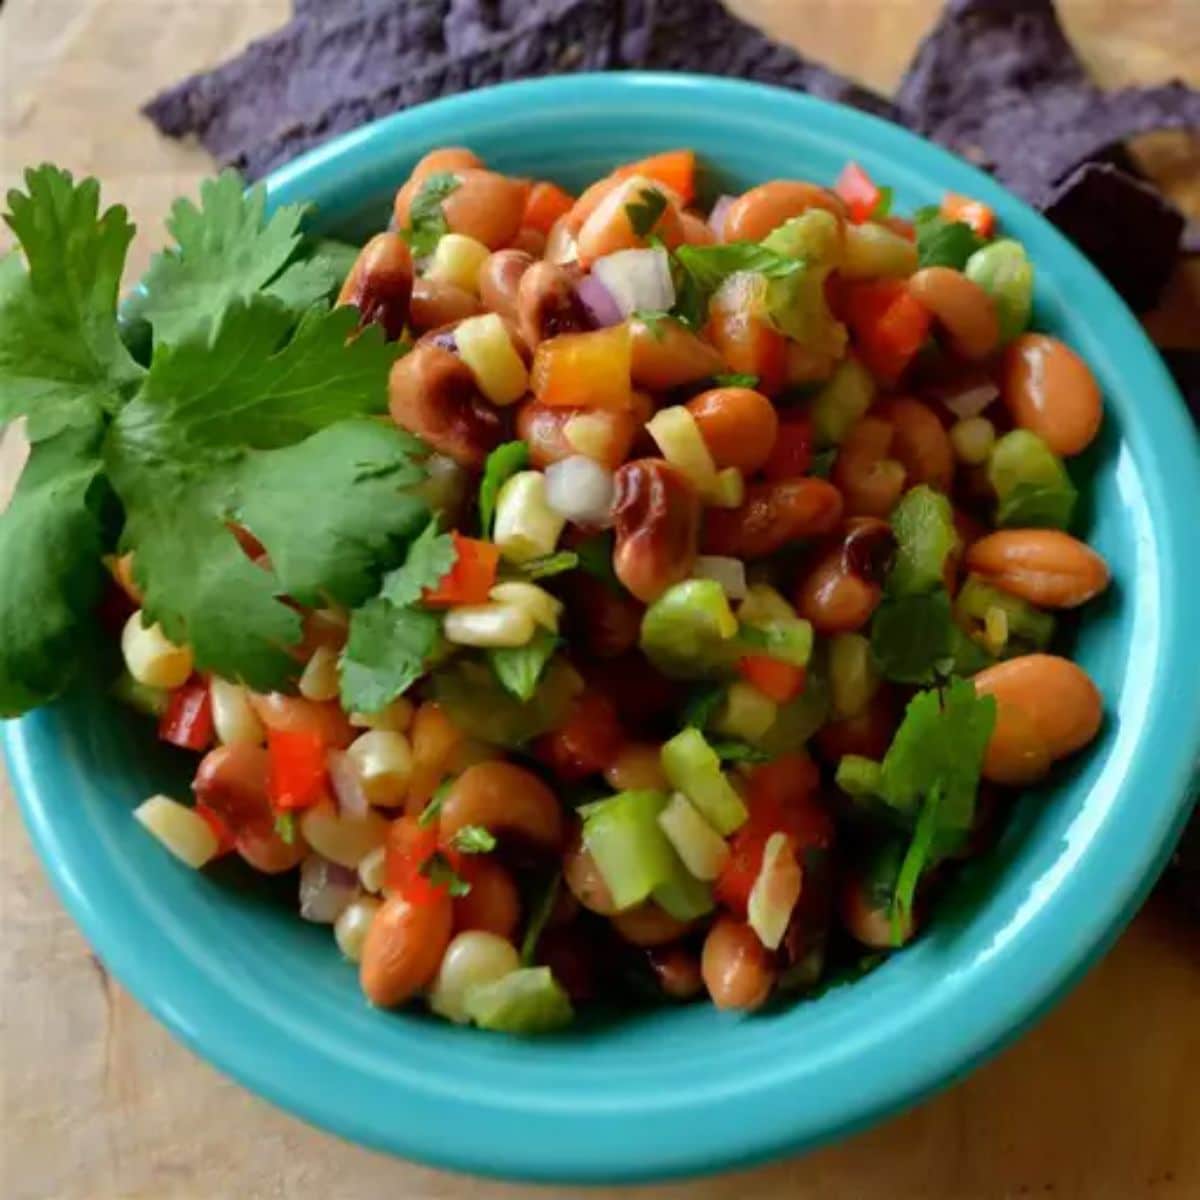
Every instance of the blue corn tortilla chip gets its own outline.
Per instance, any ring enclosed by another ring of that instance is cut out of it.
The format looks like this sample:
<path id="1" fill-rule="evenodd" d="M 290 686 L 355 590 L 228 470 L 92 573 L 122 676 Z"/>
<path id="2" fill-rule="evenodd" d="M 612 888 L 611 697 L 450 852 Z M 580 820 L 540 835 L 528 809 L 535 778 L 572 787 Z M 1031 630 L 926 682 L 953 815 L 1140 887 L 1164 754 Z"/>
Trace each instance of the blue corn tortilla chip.
<path id="1" fill-rule="evenodd" d="M 1185 221 L 1182 215 L 1158 190 L 1107 163 L 1087 163 L 1077 169 L 1051 193 L 1044 209 L 1045 215 L 1066 234 L 1091 259 L 1135 312 L 1153 308 L 1172 273 Z"/>
<path id="2" fill-rule="evenodd" d="M 1013 190 L 1040 208 L 1050 199 L 1056 185 L 1081 164 L 1127 138 L 1153 130 L 1200 127 L 1200 93 L 1176 83 L 1104 93 L 1091 82 L 1061 28 L 1051 0 L 950 0 L 932 31 L 924 39 L 895 99 L 903 122 L 990 171 Z"/>

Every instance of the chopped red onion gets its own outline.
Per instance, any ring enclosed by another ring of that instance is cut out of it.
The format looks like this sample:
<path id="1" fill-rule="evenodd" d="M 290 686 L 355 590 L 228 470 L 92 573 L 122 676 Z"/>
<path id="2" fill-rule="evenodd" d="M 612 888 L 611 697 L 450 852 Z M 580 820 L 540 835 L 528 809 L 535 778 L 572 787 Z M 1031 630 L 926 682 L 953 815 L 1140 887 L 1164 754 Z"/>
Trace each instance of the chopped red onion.
<path id="1" fill-rule="evenodd" d="M 693 574 L 695 578 L 713 580 L 719 583 L 730 600 L 743 600 L 748 594 L 748 590 L 744 563 L 738 559 L 730 557 L 701 555 L 696 558 Z"/>
<path id="2" fill-rule="evenodd" d="M 999 388 L 989 380 L 973 384 L 954 394 L 942 397 L 942 404 L 960 420 L 980 415 L 999 395 Z"/>
<path id="3" fill-rule="evenodd" d="M 358 884 L 356 872 L 311 853 L 301 864 L 299 892 L 301 918 L 315 923 L 333 924 L 357 894 Z"/>
<path id="4" fill-rule="evenodd" d="M 593 460 L 583 455 L 575 455 L 549 465 L 545 471 L 546 485 L 546 499 L 549 506 L 568 520 L 578 525 L 605 528 L 613 522 L 611 512 L 615 492 L 613 474 Z"/>
<path id="5" fill-rule="evenodd" d="M 368 813 L 369 805 L 357 764 L 347 753 L 334 749 L 327 754 L 327 768 L 341 815 L 353 819 L 363 819 Z"/>
<path id="6" fill-rule="evenodd" d="M 620 324 L 625 319 L 612 294 L 598 277 L 589 274 L 583 277 L 575 288 L 577 295 L 593 324 L 597 328 L 606 328 Z"/>
<path id="7" fill-rule="evenodd" d="M 599 259 L 593 265 L 592 274 L 600 280 L 614 300 L 624 318 L 637 311 L 659 312 L 668 310 L 675 304 L 675 290 L 666 251 L 659 246 L 654 248 L 622 250 Z"/>
<path id="8" fill-rule="evenodd" d="M 716 201 L 709 215 L 708 224 L 718 239 L 722 239 L 725 222 L 727 218 L 729 210 L 738 197 L 723 193 Z"/>

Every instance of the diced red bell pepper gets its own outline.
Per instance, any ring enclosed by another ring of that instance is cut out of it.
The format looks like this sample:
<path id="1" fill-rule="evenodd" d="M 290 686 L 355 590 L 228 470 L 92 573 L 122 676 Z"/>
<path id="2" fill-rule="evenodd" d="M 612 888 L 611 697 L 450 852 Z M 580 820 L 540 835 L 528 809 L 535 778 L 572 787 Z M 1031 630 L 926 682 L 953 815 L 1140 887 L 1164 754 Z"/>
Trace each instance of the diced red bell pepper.
<path id="1" fill-rule="evenodd" d="M 457 557 L 453 567 L 442 577 L 434 588 L 425 590 L 422 599 L 427 607 L 443 608 L 486 603 L 490 592 L 496 581 L 500 553 L 499 548 L 492 543 L 465 537 L 454 531 L 452 535 Z"/>
<path id="2" fill-rule="evenodd" d="M 978 235 L 985 238 L 990 237 L 995 229 L 995 213 L 990 207 L 981 202 L 953 192 L 947 192 L 943 197 L 939 214 L 948 220 L 965 223 Z"/>
<path id="3" fill-rule="evenodd" d="M 529 193 L 521 226 L 535 229 L 547 235 L 557 220 L 571 210 L 575 202 L 574 198 L 562 188 L 552 182 L 542 181 L 534 184 Z"/>
<path id="4" fill-rule="evenodd" d="M 813 433 L 810 421 L 805 418 L 792 418 L 781 421 L 774 445 L 763 469 L 766 479 L 773 482 L 802 477 L 810 471 L 813 459 Z"/>
<path id="5" fill-rule="evenodd" d="M 902 280 L 879 279 L 847 284 L 840 297 L 845 319 L 850 328 L 861 359 L 879 380 L 888 385 L 896 383 L 929 336 L 932 316 L 908 291 Z"/>
<path id="6" fill-rule="evenodd" d="M 730 857 L 713 886 L 717 899 L 734 913 L 744 916 L 751 890 L 761 868 L 766 842 L 774 832 L 787 833 L 798 861 L 803 865 L 805 850 L 811 847 L 827 847 L 833 843 L 834 823 L 815 795 L 819 779 L 817 769 L 806 754 L 799 752 L 780 757 L 755 769 L 750 778 L 747 793 L 748 819 L 730 840 Z"/>
<path id="7" fill-rule="evenodd" d="M 878 208 L 883 192 L 857 163 L 849 161 L 843 170 L 835 186 L 835 191 L 846 204 L 852 221 L 857 224 L 870 220 Z"/>
<path id="8" fill-rule="evenodd" d="M 170 693 L 167 708 L 159 722 L 158 733 L 161 739 L 180 748 L 200 752 L 210 747 L 214 736 L 214 724 L 210 690 L 207 679 L 194 675 L 184 684 Z"/>
<path id="9" fill-rule="evenodd" d="M 539 739 L 534 746 L 535 756 L 544 763 L 561 779 L 567 782 L 575 782 L 600 771 L 611 762 L 626 740 L 615 707 L 609 699 L 598 692 L 588 691 L 577 698 L 564 725 Z"/>
<path id="10" fill-rule="evenodd" d="M 193 810 L 206 822 L 217 841 L 217 848 L 213 857 L 220 857 L 232 851 L 236 844 L 236 837 L 223 817 L 214 809 L 203 803 L 196 803 Z"/>
<path id="11" fill-rule="evenodd" d="M 267 735 L 269 757 L 268 794 L 275 812 L 284 812 L 308 808 L 325 799 L 328 793 L 326 760 L 327 744 L 320 734 L 310 731 L 290 731 L 268 728 Z"/>
<path id="12" fill-rule="evenodd" d="M 387 890 L 416 906 L 430 904 L 446 893 L 448 885 L 432 881 L 422 870 L 435 854 L 441 854 L 451 870 L 465 879 L 464 856 L 453 848 L 439 844 L 439 833 L 436 821 L 422 827 L 416 817 L 404 816 L 392 822 L 385 843 L 384 876 Z"/>
<path id="13" fill-rule="evenodd" d="M 786 704 L 802 692 L 805 684 L 805 672 L 803 668 L 766 655 L 748 655 L 739 659 L 737 666 L 739 674 L 761 693 L 778 704 Z"/>

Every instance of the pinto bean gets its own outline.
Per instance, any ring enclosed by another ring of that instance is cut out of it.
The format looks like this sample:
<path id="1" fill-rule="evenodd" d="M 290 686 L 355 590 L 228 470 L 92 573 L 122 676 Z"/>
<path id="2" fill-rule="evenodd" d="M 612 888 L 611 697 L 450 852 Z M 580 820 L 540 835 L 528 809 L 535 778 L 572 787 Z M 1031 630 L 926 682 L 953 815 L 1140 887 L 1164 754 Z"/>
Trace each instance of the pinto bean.
<path id="1" fill-rule="evenodd" d="M 442 836 L 449 838 L 460 829 L 469 825 L 483 826 L 495 834 L 515 834 L 528 844 L 552 850 L 558 849 L 564 841 L 564 825 L 561 810 L 556 796 L 539 777 L 526 769 L 504 761 L 490 761 L 477 764 L 464 771 L 453 783 L 443 802 L 439 820 Z"/>
<path id="2" fill-rule="evenodd" d="M 907 284 L 909 293 L 929 311 L 948 336 L 952 348 L 960 357 L 973 361 L 984 359 L 994 351 L 999 343 L 1000 327 L 994 303 L 986 291 L 960 272 L 948 267 L 935 266 L 921 269 L 911 276 Z"/>
<path id="3" fill-rule="evenodd" d="M 728 210 L 722 232 L 723 242 L 760 241 L 785 222 L 812 208 L 822 208 L 841 218 L 846 218 L 846 206 L 834 193 L 813 183 L 790 180 L 774 180 L 751 189 L 735 200 Z"/>
<path id="4" fill-rule="evenodd" d="M 439 891 L 425 903 L 414 905 L 398 897 L 387 897 L 375 914 L 365 940 L 360 967 L 360 983 L 369 1001 L 380 1007 L 391 1007 L 404 1003 L 432 981 L 437 972 L 452 933 L 452 905 L 448 894 Z"/>
<path id="5" fill-rule="evenodd" d="M 1039 607 L 1056 608 L 1077 608 L 1103 591 L 1109 583 L 1109 571 L 1104 559 L 1084 543 L 1061 531 L 1049 529 L 1012 529 L 996 531 L 973 543 L 966 552 L 966 568 L 988 582 Z"/>
<path id="6" fill-rule="evenodd" d="M 776 972 L 771 956 L 749 925 L 724 915 L 718 919 L 709 931 L 704 943 L 701 961 L 702 977 L 715 1006 L 721 1009 L 751 1011 L 765 1003 L 775 982 Z"/>
<path id="7" fill-rule="evenodd" d="M 1003 401 L 1018 426 L 1038 434 L 1053 452 L 1061 456 L 1072 456 L 1084 450 L 1096 436 L 1102 419 L 1102 400 L 1099 387 L 1089 367 L 1076 353 L 1059 340 L 1044 334 L 1029 333 L 1018 336 L 1005 352 L 1002 366 L 1001 391 Z"/>

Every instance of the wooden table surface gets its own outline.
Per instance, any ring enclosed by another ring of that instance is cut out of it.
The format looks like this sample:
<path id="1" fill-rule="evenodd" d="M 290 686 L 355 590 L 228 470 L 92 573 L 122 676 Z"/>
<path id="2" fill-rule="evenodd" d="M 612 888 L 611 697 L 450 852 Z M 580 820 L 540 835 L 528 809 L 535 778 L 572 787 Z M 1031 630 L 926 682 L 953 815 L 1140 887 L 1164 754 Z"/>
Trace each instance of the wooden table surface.
<path id="1" fill-rule="evenodd" d="M 231 1083 L 171 1039 L 100 966 L 60 907 L 31 851 L 6 782 L 0 773 L 0 910 L 3 932 L 0 989 L 0 1196 L 7 1200 L 336 1198 L 340 1200 L 447 1200 L 584 1194 L 477 1182 L 369 1153 L 300 1123 Z M 599 1190 L 587 1195 L 732 1200 L 850 1200 L 1045 1196 L 1119 1200 L 1200 1196 L 1200 929 L 1156 899 L 1071 996 L 1008 1051 L 953 1089 L 872 1131 L 810 1156 L 731 1176 L 655 1188 Z M 0 17 L 0 183 L 11 186 L 25 165 L 48 158 L 103 179 L 108 198 L 126 203 L 141 227 L 129 269 L 142 270 L 172 197 L 193 188 L 211 166 L 201 152 L 161 140 L 135 115 L 139 101 L 184 73 L 216 62 L 285 18 L 286 0 L 8 0 Z M 734 7 L 800 47 L 881 89 L 892 88 L 937 7 L 936 0 L 735 0 Z M 1194 0 L 1063 0 L 1065 23 L 1097 77 L 1111 86 L 1181 74 L 1200 85 L 1200 13 Z M 1200 198 L 1197 146 L 1176 135 L 1141 143 L 1155 174 L 1193 202 Z M 1177 344 L 1200 338 L 1194 303 L 1200 283 L 1195 270 L 1176 279 L 1172 301 L 1149 321 L 1159 340 Z M 12 440 L 0 454 L 0 498 L 13 479 L 19 451 Z"/>

